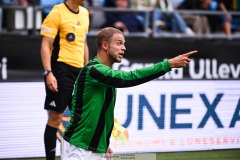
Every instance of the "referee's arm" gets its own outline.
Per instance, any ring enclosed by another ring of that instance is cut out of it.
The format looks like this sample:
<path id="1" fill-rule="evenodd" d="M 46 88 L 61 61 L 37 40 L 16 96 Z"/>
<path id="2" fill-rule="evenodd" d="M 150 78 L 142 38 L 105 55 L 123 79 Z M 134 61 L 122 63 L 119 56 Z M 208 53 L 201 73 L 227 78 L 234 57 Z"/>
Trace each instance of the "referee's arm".
<path id="1" fill-rule="evenodd" d="M 50 38 L 50 37 L 43 36 L 42 38 L 41 51 L 41 56 L 42 62 L 44 69 L 45 70 L 52 71 L 51 64 L 51 50 L 54 40 L 54 38 Z M 46 78 L 46 84 L 48 87 L 48 88 L 54 92 L 58 92 L 58 90 L 57 81 L 55 77 L 52 73 L 51 71 L 45 78 Z"/>
<path id="2" fill-rule="evenodd" d="M 88 63 L 89 59 L 89 50 L 88 45 L 86 40 L 85 38 L 84 45 L 84 65 L 86 65 Z"/>

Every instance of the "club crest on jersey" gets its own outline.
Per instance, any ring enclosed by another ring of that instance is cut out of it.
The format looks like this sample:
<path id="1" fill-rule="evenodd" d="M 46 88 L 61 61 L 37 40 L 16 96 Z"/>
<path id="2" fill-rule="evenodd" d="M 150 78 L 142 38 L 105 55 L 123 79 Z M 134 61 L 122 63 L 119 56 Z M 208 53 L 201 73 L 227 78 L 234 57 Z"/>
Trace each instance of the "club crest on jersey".
<path id="1" fill-rule="evenodd" d="M 69 42 L 73 42 L 75 39 L 75 34 L 73 33 L 68 33 L 66 36 L 67 41 Z"/>

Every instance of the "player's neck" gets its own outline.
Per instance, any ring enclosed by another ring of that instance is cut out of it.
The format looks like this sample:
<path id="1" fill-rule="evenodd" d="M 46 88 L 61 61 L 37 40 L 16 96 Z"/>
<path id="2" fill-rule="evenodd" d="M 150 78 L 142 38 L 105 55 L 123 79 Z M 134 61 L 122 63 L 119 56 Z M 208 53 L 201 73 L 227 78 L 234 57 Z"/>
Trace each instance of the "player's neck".
<path id="1" fill-rule="evenodd" d="M 105 55 L 106 53 L 99 52 L 98 51 L 97 56 L 100 61 L 102 61 L 102 63 L 110 67 L 112 67 L 113 63 L 109 58 L 109 56 Z"/>
<path id="2" fill-rule="evenodd" d="M 74 12 L 77 12 L 75 13 L 79 12 L 79 4 L 72 2 L 74 1 L 67 0 L 65 3 L 68 7 L 70 9 Z"/>

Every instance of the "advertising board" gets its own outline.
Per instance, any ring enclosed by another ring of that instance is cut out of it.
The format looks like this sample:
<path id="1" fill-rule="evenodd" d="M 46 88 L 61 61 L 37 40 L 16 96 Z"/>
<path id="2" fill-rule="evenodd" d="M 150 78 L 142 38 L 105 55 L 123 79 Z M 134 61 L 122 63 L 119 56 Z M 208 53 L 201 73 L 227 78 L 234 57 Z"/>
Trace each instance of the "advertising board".
<path id="1" fill-rule="evenodd" d="M 115 112 L 115 121 L 110 144 L 115 153 L 164 152 L 182 151 L 203 150 L 239 148 L 240 144 L 240 81 L 192 81 L 160 81 L 156 80 L 135 87 L 119 89 L 118 90 Z M 0 84 L 0 106 L 1 110 L 0 115 L 1 126 L 0 135 L 0 159 L 9 158 L 38 157 L 44 157 L 44 152 L 43 135 L 48 113 L 43 109 L 43 105 L 45 94 L 43 82 L 6 82 Z M 58 138 L 61 139 L 61 135 L 67 123 L 63 121 L 63 125 Z M 60 155 L 60 141 L 57 142 L 57 155 Z M 69 115 L 66 110 L 64 119 L 68 119 Z"/>
<path id="2" fill-rule="evenodd" d="M 126 50 L 123 63 L 116 65 L 116 69 L 130 70 L 138 68 L 158 62 L 168 58 L 172 58 L 180 54 L 188 52 L 192 50 L 198 50 L 198 54 L 191 57 L 192 61 L 188 67 L 184 69 L 175 69 L 169 74 L 163 77 L 163 79 L 170 80 L 184 80 L 188 79 L 199 80 L 240 80 L 240 70 L 239 51 L 240 41 L 230 41 L 224 40 L 220 41 L 216 40 L 215 41 L 199 40 L 192 41 L 182 39 L 162 40 L 147 39 L 141 38 L 143 39 L 126 39 Z M 41 63 L 40 50 L 41 39 L 39 38 L 0 37 L 0 82 L 13 81 L 42 81 L 43 68 Z M 92 37 L 88 39 L 90 54 L 90 58 L 94 57 L 96 53 L 95 38 Z"/>

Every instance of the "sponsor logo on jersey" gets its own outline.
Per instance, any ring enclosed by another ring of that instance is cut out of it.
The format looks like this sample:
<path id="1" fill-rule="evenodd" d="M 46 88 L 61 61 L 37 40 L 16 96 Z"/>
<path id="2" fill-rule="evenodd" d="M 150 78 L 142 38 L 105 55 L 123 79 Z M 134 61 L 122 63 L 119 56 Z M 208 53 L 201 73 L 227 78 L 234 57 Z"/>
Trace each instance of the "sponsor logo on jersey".
<path id="1" fill-rule="evenodd" d="M 73 33 L 68 33 L 66 36 L 67 41 L 69 42 L 73 42 L 75 39 L 75 34 Z"/>
<path id="2" fill-rule="evenodd" d="M 82 24 L 78 21 L 76 25 L 80 25 Z"/>

